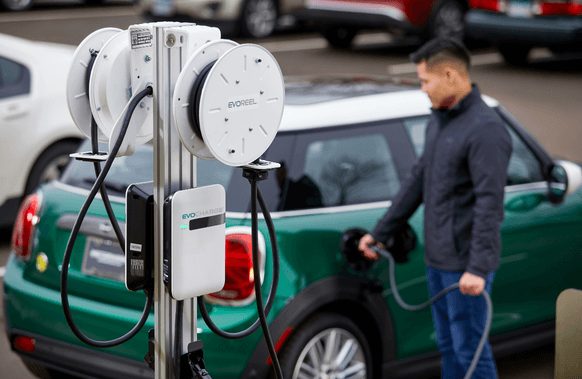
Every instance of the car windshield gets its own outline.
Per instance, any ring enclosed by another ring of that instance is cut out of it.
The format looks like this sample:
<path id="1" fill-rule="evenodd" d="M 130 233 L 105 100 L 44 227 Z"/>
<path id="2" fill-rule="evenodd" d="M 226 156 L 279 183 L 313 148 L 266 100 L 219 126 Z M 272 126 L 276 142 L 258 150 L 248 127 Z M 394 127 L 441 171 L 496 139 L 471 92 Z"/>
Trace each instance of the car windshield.
<path id="1" fill-rule="evenodd" d="M 124 196 L 128 184 L 151 181 L 153 176 L 153 147 L 149 144 L 138 146 L 132 156 L 119 157 L 115 159 L 105 181 L 106 188 L 111 195 Z M 221 184 L 227 189 L 244 184 L 241 173 L 233 174 L 236 170 L 215 160 L 206 160 L 198 159 L 197 164 L 198 173 L 197 177 L 199 186 L 214 184 Z M 91 188 L 95 180 L 95 174 L 91 163 L 73 160 L 63 174 L 61 179 L 63 183 L 87 189 Z M 247 203 L 245 199 L 231 199 L 234 201 L 227 201 L 229 211 L 246 211 Z M 86 141 L 80 146 L 79 151 L 90 151 L 90 142 Z M 99 150 L 106 151 L 108 146 L 102 145 Z"/>

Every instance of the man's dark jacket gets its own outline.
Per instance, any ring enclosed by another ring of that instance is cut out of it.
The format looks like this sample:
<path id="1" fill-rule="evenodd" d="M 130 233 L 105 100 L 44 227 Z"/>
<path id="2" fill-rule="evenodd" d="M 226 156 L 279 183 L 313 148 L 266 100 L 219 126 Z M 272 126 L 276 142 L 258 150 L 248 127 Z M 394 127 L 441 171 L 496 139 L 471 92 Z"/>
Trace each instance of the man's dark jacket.
<path id="1" fill-rule="evenodd" d="M 427 265 L 438 269 L 450 271 L 465 271 L 484 277 L 498 268 L 501 245 L 500 240 L 500 228 L 503 217 L 503 201 L 508 165 L 512 149 L 511 139 L 504 123 L 497 113 L 485 104 L 477 87 L 473 86 L 472 91 L 451 110 L 433 110 L 427 129 L 424 152 L 394 199 L 391 207 L 377 225 L 372 234 L 377 241 L 386 241 L 394 231 L 404 224 L 420 205 L 424 203 L 425 260 Z"/>

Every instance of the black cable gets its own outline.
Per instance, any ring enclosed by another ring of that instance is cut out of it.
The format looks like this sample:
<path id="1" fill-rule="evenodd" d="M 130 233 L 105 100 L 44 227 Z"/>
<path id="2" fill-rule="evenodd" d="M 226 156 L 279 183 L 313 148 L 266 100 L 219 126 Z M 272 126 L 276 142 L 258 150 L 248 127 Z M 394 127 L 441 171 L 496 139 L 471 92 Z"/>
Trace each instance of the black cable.
<path id="1" fill-rule="evenodd" d="M 268 316 L 273 303 L 278 284 L 280 267 L 278 249 L 273 222 L 259 190 L 257 190 L 260 205 L 268 227 L 271 246 L 272 248 L 273 270 L 273 277 L 271 285 L 264 310 Z M 253 324 L 244 330 L 236 332 L 228 332 L 221 329 L 213 322 L 208 312 L 203 296 L 198 296 L 198 306 L 202 317 L 210 330 L 221 337 L 229 339 L 239 339 L 250 335 L 258 329 L 261 325 L 257 318 Z M 258 251 L 253 250 L 253 262 L 259 262 Z M 253 268 L 255 276 L 255 284 L 260 282 L 260 277 L 256 278 L 259 272 Z M 253 247 L 257 245 L 253 244 Z"/>
<path id="2" fill-rule="evenodd" d="M 418 311 L 423 309 L 434 303 L 450 292 L 459 288 L 459 283 L 455 283 L 443 289 L 427 301 L 421 304 L 415 305 L 407 304 L 401 297 L 399 293 L 395 277 L 395 261 L 391 254 L 386 250 L 374 245 L 370 247 L 377 253 L 389 261 L 389 279 L 392 292 L 398 305 L 404 309 L 410 311 Z M 483 349 L 489 334 L 492 318 L 492 302 L 490 296 L 485 289 L 482 294 L 486 302 L 487 312 L 485 326 L 479 343 L 475 352 L 469 368 L 465 374 L 464 379 L 470 379 L 477 365 Z"/>
<path id="3" fill-rule="evenodd" d="M 100 193 L 109 219 L 111 223 L 122 250 L 125 254 L 125 239 L 118 222 L 114 214 L 105 186 L 103 184 L 100 188 Z M 98 128 L 95 120 L 93 116 L 91 116 L 91 144 L 92 154 L 99 154 L 98 141 Z M 98 55 L 98 51 L 91 49 L 90 54 L 91 57 L 85 75 L 85 81 L 86 93 L 89 93 L 89 88 L 90 76 L 96 59 Z M 94 166 L 95 176 L 98 177 L 101 171 L 101 168 L 99 162 L 94 162 Z"/>
<path id="4" fill-rule="evenodd" d="M 266 342 L 276 375 L 277 379 L 283 379 L 283 375 L 267 322 L 262 298 L 260 278 L 260 268 L 258 260 L 253 259 L 253 265 L 255 281 L 254 281 L 256 296 L 256 305 L 265 341 Z M 258 226 L 257 203 L 258 194 L 256 178 L 250 178 L 251 188 L 251 214 L 252 244 L 253 256 L 258 255 Z"/>
<path id="5" fill-rule="evenodd" d="M 91 204 L 102 185 L 108 173 L 119 150 L 128 128 L 131 117 L 135 109 L 141 100 L 147 96 L 152 95 L 153 91 L 152 87 L 147 87 L 135 96 L 130 102 L 128 110 L 124 117 L 122 128 L 119 136 L 111 150 L 102 170 L 91 189 L 89 194 L 79 213 L 70 235 L 63 258 L 61 277 L 61 300 L 63 305 L 63 309 L 67 323 L 77 338 L 89 345 L 103 348 L 116 346 L 127 341 L 136 335 L 145 323 L 150 313 L 151 307 L 153 303 L 153 291 L 145 290 L 146 294 L 146 302 L 140 320 L 132 329 L 122 336 L 111 340 L 94 340 L 87 336 L 76 326 L 72 317 L 68 297 L 67 287 L 68 285 L 68 271 L 73 248 L 81 226 Z"/>

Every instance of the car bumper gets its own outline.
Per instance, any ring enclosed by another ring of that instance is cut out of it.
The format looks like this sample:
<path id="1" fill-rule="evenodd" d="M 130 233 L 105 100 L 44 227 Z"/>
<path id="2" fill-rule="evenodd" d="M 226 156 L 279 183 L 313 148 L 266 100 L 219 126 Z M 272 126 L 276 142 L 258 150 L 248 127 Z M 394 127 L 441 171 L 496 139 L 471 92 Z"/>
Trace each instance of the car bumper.
<path id="1" fill-rule="evenodd" d="M 152 314 L 140 332 L 133 338 L 124 344 L 105 350 L 88 348 L 73 336 L 64 319 L 59 291 L 27 281 L 23 273 L 24 264 L 12 255 L 7 265 L 4 280 L 4 308 L 7 337 L 11 340 L 17 335 L 33 337 L 38 341 L 34 353 L 16 352 L 24 358 L 33 360 L 52 368 L 66 372 L 71 371 L 78 375 L 113 379 L 122 378 L 152 378 L 151 371 L 143 361 L 148 348 L 147 331 L 154 328 L 154 318 Z M 211 333 L 200 318 L 197 325 L 200 329 L 198 335 L 205 345 L 204 353 L 207 368 L 217 377 L 228 379 L 239 378 L 260 338 L 258 333 L 241 340 L 225 340 Z M 102 303 L 71 296 L 72 313 L 78 326 L 93 338 L 108 339 L 121 335 L 132 327 L 142 312 L 140 311 L 108 306 Z M 227 308 L 220 312 L 211 312 L 211 316 L 217 324 L 229 331 L 245 329 L 256 317 L 256 311 L 251 306 L 243 308 Z M 274 310 L 283 307 L 285 303 L 275 301 Z M 97 329 L 107 335 L 95 335 Z"/>
<path id="2" fill-rule="evenodd" d="M 381 4 L 370 4 L 362 3 L 354 4 L 354 2 L 330 0 L 307 0 L 305 8 L 299 15 L 301 19 L 329 24 L 346 25 L 367 29 L 389 29 L 414 30 L 416 29 L 409 21 L 405 13 L 400 9 L 391 5 Z"/>
<path id="3" fill-rule="evenodd" d="M 467 13 L 466 19 L 467 33 L 471 37 L 492 42 L 496 44 L 517 44 L 543 47 L 580 45 L 582 41 L 582 17 L 529 17 L 513 17 L 486 11 L 472 10 Z"/>
<path id="4" fill-rule="evenodd" d="M 34 352 L 28 352 L 16 351 L 22 358 L 36 362 L 46 367 L 53 369 L 72 375 L 83 377 L 94 377 L 98 372 L 100 378 L 124 378 L 131 379 L 154 378 L 154 372 L 146 364 L 77 346 L 50 339 L 45 337 L 14 329 L 8 329 L 7 334 L 10 341 L 19 336 L 32 337 L 35 341 L 35 347 Z"/>

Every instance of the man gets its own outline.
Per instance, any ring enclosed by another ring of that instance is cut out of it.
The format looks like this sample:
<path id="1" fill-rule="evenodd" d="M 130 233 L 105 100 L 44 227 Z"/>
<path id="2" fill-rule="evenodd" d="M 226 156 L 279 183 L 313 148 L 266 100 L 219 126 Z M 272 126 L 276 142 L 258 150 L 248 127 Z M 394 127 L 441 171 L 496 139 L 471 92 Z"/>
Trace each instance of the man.
<path id="1" fill-rule="evenodd" d="M 432 306 L 432 313 L 436 331 L 437 344 L 442 356 L 442 377 L 446 379 L 462 378 L 468 369 L 484 328 L 486 313 L 485 300 L 479 296 L 484 290 L 490 292 L 500 256 L 500 227 L 503 217 L 503 200 L 507 169 L 512 148 L 510 137 L 500 117 L 484 103 L 476 86 L 472 85 L 469 73 L 470 56 L 462 44 L 451 39 L 437 39 L 428 42 L 410 57 L 416 65 L 422 91 L 427 94 L 432 104 L 432 114 L 427 128 L 424 152 L 392 203 L 391 207 L 372 232 L 360 239 L 359 248 L 368 259 L 377 259 L 377 254 L 368 246 L 387 241 L 392 233 L 406 222 L 419 206 L 424 203 L 425 258 L 429 291 L 432 296 L 455 282 L 460 282 L 460 291 L 453 291 Z M 489 343 L 484 348 L 473 378 L 493 379 L 498 377 L 496 367 Z"/>

